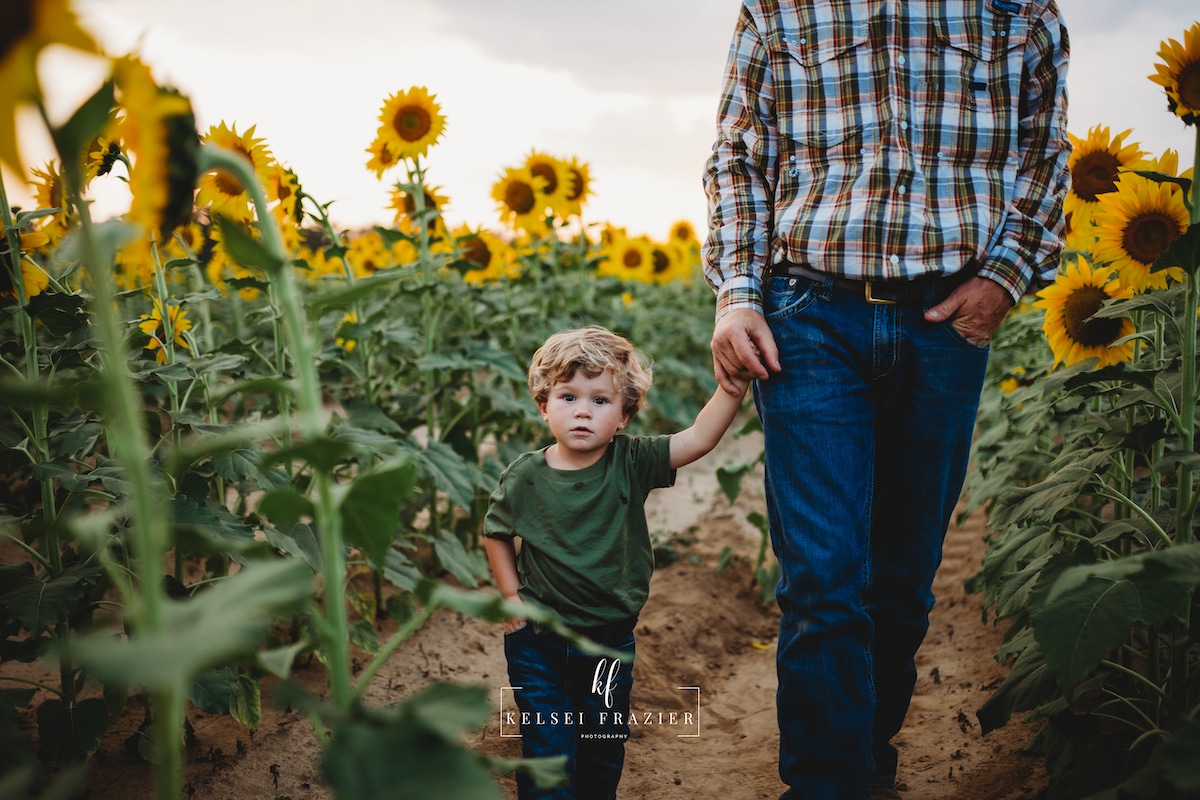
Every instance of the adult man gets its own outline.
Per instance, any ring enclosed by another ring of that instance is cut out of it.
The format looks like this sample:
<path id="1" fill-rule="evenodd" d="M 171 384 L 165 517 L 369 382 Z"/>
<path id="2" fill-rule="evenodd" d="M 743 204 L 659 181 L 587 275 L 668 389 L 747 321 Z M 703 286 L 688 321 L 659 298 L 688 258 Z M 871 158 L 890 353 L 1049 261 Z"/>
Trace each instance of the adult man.
<path id="1" fill-rule="evenodd" d="M 1054 0 L 744 0 L 731 45 L 713 152 L 704 178 L 711 214 L 704 269 L 718 296 L 712 347 L 716 378 L 732 390 L 731 377 L 754 378 L 756 404 L 765 434 L 768 513 L 774 550 L 781 564 L 778 710 L 785 799 L 895 797 L 896 750 L 889 741 L 900 730 L 915 682 L 914 655 L 926 632 L 943 536 L 961 488 L 991 334 L 1018 297 L 1054 276 L 1061 246 L 1062 200 L 1068 186 L 1065 79 L 1069 43 Z"/>

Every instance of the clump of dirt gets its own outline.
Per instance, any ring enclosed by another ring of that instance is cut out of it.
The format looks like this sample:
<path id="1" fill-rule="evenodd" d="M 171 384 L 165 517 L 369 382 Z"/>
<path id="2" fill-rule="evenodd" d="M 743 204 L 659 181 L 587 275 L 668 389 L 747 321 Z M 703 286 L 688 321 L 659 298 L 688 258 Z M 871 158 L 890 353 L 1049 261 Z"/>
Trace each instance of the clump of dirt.
<path id="1" fill-rule="evenodd" d="M 778 778 L 774 647 L 778 617 L 775 605 L 763 606 L 751 581 L 750 560 L 758 550 L 760 533 L 745 517 L 763 506 L 758 480 L 750 476 L 733 506 L 719 493 L 714 470 L 723 463 L 748 460 L 762 441 L 748 436 L 728 439 L 712 454 L 681 472 L 677 486 L 653 493 L 648 511 L 652 529 L 675 534 L 677 561 L 657 571 L 638 629 L 633 708 L 639 715 L 629 744 L 621 795 L 669 800 L 702 797 L 742 800 L 777 797 L 784 789 Z M 974 713 L 1007 673 L 993 658 L 1003 631 L 981 622 L 980 599 L 965 594 L 962 580 L 978 568 L 983 552 L 983 516 L 977 515 L 948 533 L 929 635 L 917 658 L 919 679 L 906 724 L 898 738 L 901 795 L 924 800 L 1013 800 L 1034 798 L 1045 785 L 1043 762 L 1020 751 L 1033 732 L 1017 722 L 983 737 Z M 188 711 L 194 742 L 189 746 L 185 796 L 193 800 L 240 798 L 330 798 L 319 776 L 320 744 L 309 722 L 295 709 L 276 708 L 270 683 L 263 690 L 264 720 L 253 734 L 230 718 Z M 372 704 L 393 703 L 422 689 L 429 681 L 447 679 L 490 686 L 498 712 L 513 702 L 502 690 L 507 683 L 500 626 L 442 611 L 417 632 L 377 675 L 365 699 Z M 96 755 L 88 780 L 90 800 L 119 800 L 154 796 L 153 770 L 124 744 L 145 716 L 137 698 Z M 472 743 L 478 750 L 507 758 L 519 757 L 519 743 L 499 712 Z M 322 695 L 325 674 L 316 661 L 299 667 L 294 676 L 311 691 Z M 497 778 L 507 798 L 516 796 L 511 777 Z"/>

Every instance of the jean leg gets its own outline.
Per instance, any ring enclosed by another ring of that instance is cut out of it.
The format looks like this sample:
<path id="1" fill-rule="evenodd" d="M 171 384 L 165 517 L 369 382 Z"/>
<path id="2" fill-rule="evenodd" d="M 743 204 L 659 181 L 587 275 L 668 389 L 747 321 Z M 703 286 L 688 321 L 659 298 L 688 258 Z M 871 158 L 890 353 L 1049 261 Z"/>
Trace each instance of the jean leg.
<path id="1" fill-rule="evenodd" d="M 768 283 L 768 317 L 780 354 L 783 371 L 755 384 L 755 398 L 765 436 L 765 470 L 768 514 L 773 547 L 782 569 L 776 595 L 782 613 L 777 656 L 781 779 L 791 788 L 782 797 L 818 800 L 858 800 L 866 797 L 870 772 L 874 694 L 871 661 L 872 621 L 863 607 L 868 565 L 868 538 L 873 478 L 872 316 L 866 304 L 846 302 L 846 296 L 802 280 L 775 278 Z"/>
<path id="2" fill-rule="evenodd" d="M 521 716 L 522 756 L 526 759 L 567 755 L 566 771 L 569 776 L 575 773 L 577 734 L 574 724 L 565 724 L 567 714 L 574 711 L 567 684 L 567 648 L 564 643 L 535 634 L 532 623 L 503 637 L 510 685 L 514 687 L 513 695 Z M 539 789 L 526 773 L 518 771 L 516 779 L 519 800 L 574 800 L 574 791 L 570 785 Z"/>
<path id="3" fill-rule="evenodd" d="M 940 561 L 944 536 L 962 487 L 988 351 L 964 341 L 946 325 L 929 324 L 920 318 L 921 309 L 903 310 L 901 356 L 893 372 L 880 382 L 876 436 L 875 492 L 871 544 L 871 581 L 866 604 L 874 624 L 873 656 L 876 693 L 872 785 L 890 786 L 895 782 L 897 754 L 890 740 L 899 732 L 908 709 L 916 679 L 914 657 L 928 630 L 929 613 L 934 603 L 932 584 Z"/>
<path id="4" fill-rule="evenodd" d="M 574 658 L 573 683 L 584 723 L 580 726 L 575 777 L 576 800 L 614 800 L 622 773 L 625 754 L 625 743 L 629 736 L 630 697 L 633 683 L 632 672 L 633 664 L 612 659 L 577 654 Z M 630 633 L 617 639 L 604 642 L 606 646 L 633 657 L 635 653 L 634 635 Z"/>

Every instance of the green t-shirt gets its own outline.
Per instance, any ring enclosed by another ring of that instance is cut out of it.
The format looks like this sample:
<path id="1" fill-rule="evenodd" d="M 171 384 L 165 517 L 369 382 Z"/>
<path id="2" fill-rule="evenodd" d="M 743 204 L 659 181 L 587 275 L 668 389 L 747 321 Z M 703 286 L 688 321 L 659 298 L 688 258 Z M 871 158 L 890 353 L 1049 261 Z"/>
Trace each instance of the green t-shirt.
<path id="1" fill-rule="evenodd" d="M 591 627 L 636 618 L 647 599 L 654 563 L 644 507 L 646 497 L 653 488 L 672 486 L 676 477 L 669 460 L 669 435 L 646 437 L 617 435 L 599 462 L 581 470 L 560 470 L 548 466 L 543 449 L 522 454 L 503 471 L 484 520 L 485 536 L 523 539 L 517 561 L 521 597 L 555 610 L 571 627 Z"/>

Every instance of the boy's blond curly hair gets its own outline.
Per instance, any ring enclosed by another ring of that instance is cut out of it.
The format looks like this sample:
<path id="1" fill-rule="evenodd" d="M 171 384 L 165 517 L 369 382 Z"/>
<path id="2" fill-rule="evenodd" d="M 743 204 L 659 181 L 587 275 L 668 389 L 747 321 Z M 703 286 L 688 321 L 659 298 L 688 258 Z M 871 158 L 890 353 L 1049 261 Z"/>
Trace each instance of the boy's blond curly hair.
<path id="1" fill-rule="evenodd" d="M 651 365 L 647 358 L 633 347 L 631 342 L 601 326 L 593 325 L 559 332 L 549 337 L 533 356 L 527 378 L 529 388 L 534 401 L 539 404 L 545 403 L 554 384 L 569 380 L 581 369 L 588 378 L 595 378 L 607 371 L 612 374 L 615 387 L 624 399 L 623 412 L 631 419 L 639 412 L 652 382 Z"/>

